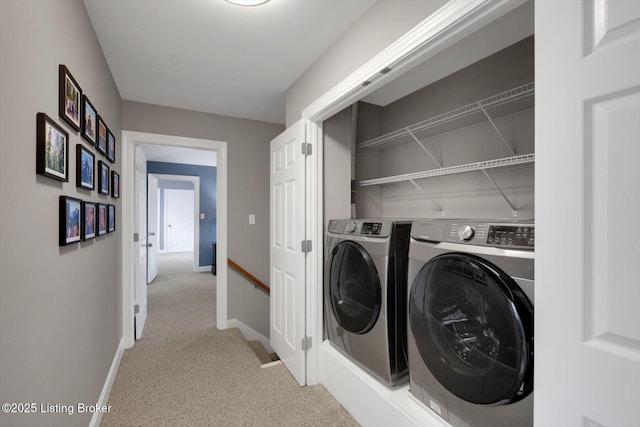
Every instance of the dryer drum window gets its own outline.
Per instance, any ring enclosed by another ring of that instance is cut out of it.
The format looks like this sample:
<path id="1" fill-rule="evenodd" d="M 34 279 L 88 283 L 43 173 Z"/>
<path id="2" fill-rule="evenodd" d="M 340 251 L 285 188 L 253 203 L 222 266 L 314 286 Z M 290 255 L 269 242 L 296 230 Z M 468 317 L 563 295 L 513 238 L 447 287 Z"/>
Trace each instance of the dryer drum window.
<path id="1" fill-rule="evenodd" d="M 381 286 L 379 276 L 372 258 L 363 247 L 353 241 L 345 241 L 338 244 L 332 252 L 330 276 L 330 298 L 334 314 L 341 327 L 350 332 L 361 334 L 368 332 L 375 324 L 380 312 L 381 300 Z"/>
<path id="2" fill-rule="evenodd" d="M 434 258 L 422 267 L 412 285 L 409 304 L 410 323 L 419 353 L 429 370 L 444 387 L 465 401 L 481 404 L 509 403 L 523 398 L 532 388 L 529 383 L 532 370 L 532 324 L 533 309 L 529 301 L 515 301 L 521 295 L 515 282 L 494 266 L 480 258 L 461 254 L 446 254 Z"/>

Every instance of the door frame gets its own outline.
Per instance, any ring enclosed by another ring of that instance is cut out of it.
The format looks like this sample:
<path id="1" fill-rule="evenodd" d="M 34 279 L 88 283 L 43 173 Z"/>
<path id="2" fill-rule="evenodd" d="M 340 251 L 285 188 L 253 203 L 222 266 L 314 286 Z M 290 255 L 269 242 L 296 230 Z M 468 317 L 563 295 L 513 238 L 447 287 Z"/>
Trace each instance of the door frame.
<path id="1" fill-rule="evenodd" d="M 379 403 L 381 408 L 390 405 L 389 400 L 396 401 L 394 397 L 383 398 L 388 392 L 373 385 L 366 379 L 348 368 L 340 371 L 332 368 L 338 366 L 326 356 L 329 350 L 323 351 L 323 270 L 324 264 L 323 191 L 323 121 L 383 86 L 398 76 L 449 47 L 500 17 L 524 4 L 528 0 L 475 0 L 467 2 L 450 1 L 305 108 L 302 112 L 302 120 L 306 123 L 307 142 L 314 146 L 312 158 L 307 164 L 306 233 L 314 242 L 314 248 L 307 258 L 307 303 L 306 312 L 307 336 L 312 338 L 313 345 L 307 353 L 307 384 L 312 385 L 321 381 L 343 403 L 347 401 L 355 405 L 347 408 L 363 415 L 361 419 L 368 420 L 375 424 L 385 419 L 391 424 L 397 423 L 399 418 L 388 418 L 384 412 L 370 410 Z M 364 407 L 349 396 L 355 392 L 356 382 L 370 388 L 371 392 L 357 388 L 360 400 L 367 403 Z M 346 387 L 343 374 L 354 380 L 352 386 Z"/>
<path id="2" fill-rule="evenodd" d="M 193 272 L 199 272 L 210 271 L 211 266 L 205 266 L 200 269 L 199 262 L 200 226 L 199 227 L 200 197 L 200 176 L 178 175 L 153 173 L 152 175 L 156 176 L 159 181 L 164 180 L 193 182 L 194 186 L 193 193 L 194 191 L 194 246 L 193 251 L 194 255 L 193 262 Z M 166 231 L 164 234 L 164 248 L 163 252 L 166 252 L 167 245 L 166 242 Z M 166 197 L 165 199 L 165 205 L 166 203 Z"/>
<path id="3" fill-rule="evenodd" d="M 134 147 L 138 144 L 149 144 L 217 151 L 217 202 L 216 206 L 217 228 L 217 245 L 216 264 L 226 266 L 227 252 L 227 171 L 228 151 L 227 142 L 123 130 L 122 135 L 122 172 L 121 176 L 122 188 L 133 188 L 133 180 L 135 172 L 134 159 Z M 134 318 L 134 261 L 132 245 L 135 195 L 129 191 L 121 192 L 122 208 L 122 218 L 121 222 L 122 232 L 121 258 L 122 272 L 121 280 L 122 286 L 121 300 L 122 310 L 122 337 L 126 349 L 133 346 L 135 341 L 133 332 Z M 216 279 L 216 328 L 221 329 L 227 329 L 227 268 L 218 268 Z"/>

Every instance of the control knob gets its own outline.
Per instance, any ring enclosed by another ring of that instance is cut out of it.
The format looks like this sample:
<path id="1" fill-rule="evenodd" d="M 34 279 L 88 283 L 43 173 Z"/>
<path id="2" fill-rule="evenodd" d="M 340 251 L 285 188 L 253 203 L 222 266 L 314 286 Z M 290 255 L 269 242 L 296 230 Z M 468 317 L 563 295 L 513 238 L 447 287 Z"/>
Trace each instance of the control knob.
<path id="1" fill-rule="evenodd" d="M 464 226 L 463 226 L 458 229 L 458 235 L 460 239 L 464 241 L 468 241 L 472 239 L 475 235 L 475 231 L 473 227 L 468 225 Z"/>
<path id="2" fill-rule="evenodd" d="M 345 231 L 348 233 L 353 233 L 356 229 L 356 223 L 354 222 L 348 222 L 345 227 Z"/>

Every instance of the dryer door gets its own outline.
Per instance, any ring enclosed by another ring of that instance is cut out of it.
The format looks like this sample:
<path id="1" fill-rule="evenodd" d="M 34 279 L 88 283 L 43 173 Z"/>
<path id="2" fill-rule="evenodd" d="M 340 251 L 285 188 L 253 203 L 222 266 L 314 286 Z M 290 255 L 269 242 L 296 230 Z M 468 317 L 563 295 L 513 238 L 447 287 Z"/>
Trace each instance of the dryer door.
<path id="1" fill-rule="evenodd" d="M 417 348 L 426 366 L 437 380 L 448 390 L 465 401 L 490 405 L 510 403 L 522 399 L 532 391 L 533 343 L 533 307 L 515 282 L 491 263 L 478 257 L 464 254 L 445 254 L 434 258 L 422 267 L 412 285 L 409 301 L 409 313 L 410 325 Z"/>
<path id="2" fill-rule="evenodd" d="M 333 249 L 330 270 L 330 277 L 329 296 L 333 312 L 340 326 L 348 331 L 359 334 L 363 334 L 369 331 L 374 325 L 379 315 L 381 303 L 381 285 L 377 270 L 371 257 L 361 245 L 351 241 L 342 241 Z"/>

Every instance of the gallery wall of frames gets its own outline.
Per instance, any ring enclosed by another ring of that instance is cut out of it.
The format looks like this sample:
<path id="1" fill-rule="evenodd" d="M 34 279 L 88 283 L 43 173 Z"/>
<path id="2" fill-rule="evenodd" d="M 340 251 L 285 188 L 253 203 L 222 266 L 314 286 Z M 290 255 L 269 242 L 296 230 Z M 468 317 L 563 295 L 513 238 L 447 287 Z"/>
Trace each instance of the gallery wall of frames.
<path id="1" fill-rule="evenodd" d="M 114 168 L 116 161 L 116 140 L 114 135 L 66 66 L 59 64 L 59 116 L 74 134 L 79 132 L 84 142 L 76 144 L 75 151 L 76 186 L 88 195 L 89 199 L 85 200 L 65 195 L 59 196 L 59 246 L 65 246 L 111 233 L 116 230 L 116 208 L 114 204 L 106 203 L 104 199 L 97 201 L 92 199 L 94 190 L 99 197 L 110 197 L 117 200 L 120 196 L 120 174 Z M 64 182 L 69 182 L 69 132 L 47 114 L 40 111 L 37 115 L 37 131 L 36 172 L 52 179 Z"/>

